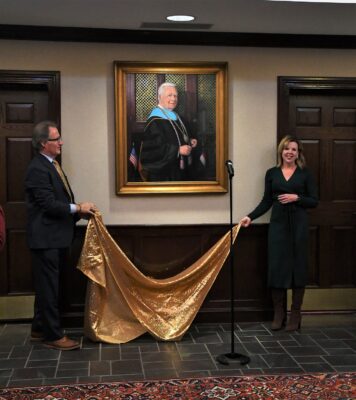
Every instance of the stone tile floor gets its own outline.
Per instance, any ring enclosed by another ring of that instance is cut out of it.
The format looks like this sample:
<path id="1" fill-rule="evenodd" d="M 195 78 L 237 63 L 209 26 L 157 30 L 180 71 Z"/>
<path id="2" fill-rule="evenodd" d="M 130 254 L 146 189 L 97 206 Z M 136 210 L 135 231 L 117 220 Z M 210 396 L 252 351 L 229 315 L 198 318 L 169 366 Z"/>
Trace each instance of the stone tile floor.
<path id="1" fill-rule="evenodd" d="M 251 360 L 247 365 L 241 366 L 238 360 L 231 360 L 228 366 L 220 364 L 216 359 L 218 355 L 232 352 L 230 324 L 193 324 L 180 342 L 160 342 L 147 334 L 129 343 L 117 345 L 94 343 L 82 336 L 82 329 L 68 329 L 66 333 L 81 340 L 81 349 L 72 351 L 60 351 L 48 349 L 37 343 L 29 342 L 30 324 L 0 324 L 0 387 L 13 386 L 18 387 L 53 384 L 122 381 L 149 379 L 188 378 L 193 377 L 264 374 L 334 372 L 356 371 L 356 314 L 327 316 L 304 316 L 302 330 L 288 334 L 284 331 L 272 332 L 269 328 L 270 323 L 236 323 L 234 331 L 234 351 L 249 356 Z"/>

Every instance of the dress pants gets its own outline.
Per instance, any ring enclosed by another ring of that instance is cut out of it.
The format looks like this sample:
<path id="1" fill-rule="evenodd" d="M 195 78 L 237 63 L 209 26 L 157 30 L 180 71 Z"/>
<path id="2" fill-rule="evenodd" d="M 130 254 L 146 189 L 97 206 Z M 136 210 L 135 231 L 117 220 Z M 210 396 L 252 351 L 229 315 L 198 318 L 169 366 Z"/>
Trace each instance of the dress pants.
<path id="1" fill-rule="evenodd" d="M 35 293 L 34 318 L 32 324 L 32 330 L 38 332 L 43 332 L 45 340 L 50 341 L 58 340 L 64 336 L 60 321 L 59 295 L 60 291 L 60 281 L 61 269 L 64 268 L 64 262 L 66 258 L 67 249 L 31 249 L 33 274 L 34 279 Z"/>

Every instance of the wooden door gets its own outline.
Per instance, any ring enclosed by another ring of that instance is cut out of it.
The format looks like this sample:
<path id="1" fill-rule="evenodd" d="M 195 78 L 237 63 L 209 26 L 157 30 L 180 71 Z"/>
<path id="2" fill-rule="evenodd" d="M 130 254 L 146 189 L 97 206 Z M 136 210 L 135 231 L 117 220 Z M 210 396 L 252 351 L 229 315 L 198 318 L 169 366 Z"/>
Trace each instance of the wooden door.
<path id="1" fill-rule="evenodd" d="M 31 294 L 33 291 L 30 254 L 26 241 L 25 231 L 26 227 L 26 213 L 24 199 L 24 177 L 27 166 L 33 156 L 31 141 L 33 125 L 42 120 L 49 119 L 59 123 L 60 116 L 59 77 L 59 72 L 35 72 L 13 71 L 0 71 L 0 202 L 5 211 L 7 227 L 7 243 L 4 251 L 0 256 L 0 296 L 7 296 Z"/>
<path id="2" fill-rule="evenodd" d="M 278 141 L 286 134 L 292 134 L 302 141 L 305 149 L 307 164 L 318 181 L 320 200 L 319 206 L 310 212 L 310 249 L 309 286 L 320 288 L 356 288 L 356 79 L 300 78 L 280 77 L 279 82 L 278 128 Z"/>

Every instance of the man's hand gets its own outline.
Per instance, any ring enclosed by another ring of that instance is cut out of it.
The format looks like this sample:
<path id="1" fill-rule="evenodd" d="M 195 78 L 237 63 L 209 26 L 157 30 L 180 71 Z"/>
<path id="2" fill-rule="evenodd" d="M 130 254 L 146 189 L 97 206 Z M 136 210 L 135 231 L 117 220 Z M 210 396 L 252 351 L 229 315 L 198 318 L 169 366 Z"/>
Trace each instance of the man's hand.
<path id="1" fill-rule="evenodd" d="M 190 155 L 192 148 L 191 146 L 187 145 L 183 145 L 179 147 L 179 153 L 180 155 L 184 155 L 186 156 Z"/>
<path id="2" fill-rule="evenodd" d="M 95 204 L 91 202 L 82 202 L 78 204 L 77 205 L 77 211 L 80 217 L 83 218 L 88 219 L 95 214 L 98 210 Z"/>

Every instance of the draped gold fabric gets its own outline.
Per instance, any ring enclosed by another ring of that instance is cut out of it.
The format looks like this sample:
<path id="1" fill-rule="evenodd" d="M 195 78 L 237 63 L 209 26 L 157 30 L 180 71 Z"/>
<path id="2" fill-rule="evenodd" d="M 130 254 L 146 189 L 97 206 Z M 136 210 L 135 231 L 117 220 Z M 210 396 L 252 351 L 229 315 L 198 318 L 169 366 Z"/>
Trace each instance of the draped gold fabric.
<path id="1" fill-rule="evenodd" d="M 88 223 L 85 240 L 78 267 L 89 279 L 87 290 L 84 331 L 86 336 L 95 341 L 101 341 L 111 343 L 125 343 L 147 332 L 162 340 L 179 340 L 188 329 L 215 280 L 229 253 L 230 247 L 230 232 L 227 233 L 196 262 L 175 276 L 164 279 L 154 279 L 141 273 L 126 256 L 107 231 L 102 221 L 101 216 L 97 213 Z M 240 225 L 233 227 L 233 241 L 237 237 Z"/>

